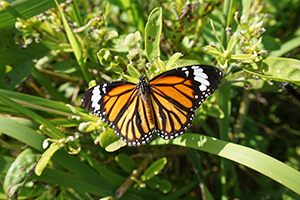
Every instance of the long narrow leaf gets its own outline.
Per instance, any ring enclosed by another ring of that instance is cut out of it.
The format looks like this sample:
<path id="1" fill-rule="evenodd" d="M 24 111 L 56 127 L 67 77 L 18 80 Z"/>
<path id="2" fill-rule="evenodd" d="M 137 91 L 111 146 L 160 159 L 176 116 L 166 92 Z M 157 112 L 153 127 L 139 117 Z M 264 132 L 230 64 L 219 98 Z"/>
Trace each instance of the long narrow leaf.
<path id="1" fill-rule="evenodd" d="M 18 17 L 24 18 L 22 19 L 27 19 L 45 11 L 55 6 L 55 3 L 51 0 L 17 0 L 13 2 L 12 2 L 9 7 L 0 11 L 0 30 L 14 25 L 14 24 L 17 20 L 15 19 Z M 59 3 L 66 1 L 64 0 L 58 0 Z"/>
<path id="2" fill-rule="evenodd" d="M 65 17 L 56 0 L 55 1 L 55 2 L 59 10 L 67 36 L 74 52 L 77 62 L 81 69 L 84 76 L 86 82 L 89 83 L 92 79 L 92 78 L 87 69 L 87 66 L 82 55 L 81 49 L 79 44 L 68 23 Z"/>
<path id="3" fill-rule="evenodd" d="M 112 196 L 113 192 L 110 187 L 100 180 L 91 180 L 90 177 L 83 178 L 77 175 L 73 175 L 65 172 L 60 171 L 47 168 L 46 168 L 43 173 L 40 177 L 36 176 L 34 176 L 31 178 L 38 180 L 50 183 L 57 184 L 67 187 L 71 187 L 78 190 L 79 191 L 85 192 L 89 192 L 89 193 L 101 196 Z"/>
<path id="4" fill-rule="evenodd" d="M 35 121 L 48 127 L 52 130 L 51 135 L 50 137 L 59 139 L 60 138 L 64 136 L 64 134 L 60 131 L 51 123 L 35 113 L 28 109 L 17 103 L 5 96 L 0 93 L 0 100 L 5 103 L 9 105 L 14 108 L 28 117 L 32 118 Z M 20 130 L 22 130 L 21 128 Z"/>
<path id="5" fill-rule="evenodd" d="M 0 132 L 1 132 L 11 137 L 16 139 L 21 142 L 25 143 L 30 146 L 38 150 L 42 151 L 42 143 L 45 138 L 46 140 L 46 137 L 42 135 L 37 133 L 36 131 L 18 123 L 15 121 L 1 115 L 0 116 Z"/>
<path id="6" fill-rule="evenodd" d="M 274 180 L 290 189 L 300 195 L 300 172 L 281 162 L 267 155 L 253 149 L 247 147 L 224 141 L 214 138 L 202 135 L 196 134 L 186 134 L 181 137 L 177 138 L 172 141 L 163 140 L 163 139 L 156 140 L 151 143 L 156 144 L 166 144 L 170 143 L 181 146 L 192 148 L 211 153 L 236 162 L 255 170 L 262 174 L 269 177 Z"/>
<path id="7" fill-rule="evenodd" d="M 39 110 L 46 111 L 58 114 L 64 116 L 69 116 L 73 114 L 71 110 L 64 104 L 59 102 L 54 101 L 38 97 L 19 93 L 6 90 L 0 89 L 0 94 L 2 94 L 9 97 L 15 101 L 25 106 Z M 82 112 L 85 110 L 78 108 L 75 109 L 78 110 Z"/>

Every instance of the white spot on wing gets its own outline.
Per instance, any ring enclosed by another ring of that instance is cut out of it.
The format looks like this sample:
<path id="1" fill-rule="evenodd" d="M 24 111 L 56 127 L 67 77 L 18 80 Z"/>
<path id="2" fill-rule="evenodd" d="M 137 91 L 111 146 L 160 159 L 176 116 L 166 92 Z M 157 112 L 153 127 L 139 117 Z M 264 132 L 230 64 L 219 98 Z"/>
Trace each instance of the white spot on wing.
<path id="1" fill-rule="evenodd" d="M 194 71 L 194 75 L 197 76 L 207 79 L 208 77 L 206 73 L 204 73 L 202 68 L 198 68 L 200 69 L 195 69 Z"/>
<path id="2" fill-rule="evenodd" d="M 189 71 L 185 71 L 186 76 L 188 77 L 189 73 Z"/>
<path id="3" fill-rule="evenodd" d="M 199 87 L 199 89 L 202 91 L 204 91 L 208 88 L 203 84 L 202 83 Z"/>
<path id="4" fill-rule="evenodd" d="M 100 92 L 99 88 L 101 87 L 99 85 L 97 86 L 93 89 L 92 94 L 93 94 L 91 98 L 92 104 L 91 106 L 94 108 L 94 111 L 100 110 L 100 104 L 98 103 L 101 98 Z"/>
<path id="5" fill-rule="evenodd" d="M 210 84 L 210 82 L 206 79 L 208 79 L 208 75 L 205 73 L 204 73 L 202 68 L 199 68 L 194 70 L 194 76 L 195 74 L 194 80 L 200 83 L 201 85 L 199 87 L 200 91 L 205 91 Z"/>

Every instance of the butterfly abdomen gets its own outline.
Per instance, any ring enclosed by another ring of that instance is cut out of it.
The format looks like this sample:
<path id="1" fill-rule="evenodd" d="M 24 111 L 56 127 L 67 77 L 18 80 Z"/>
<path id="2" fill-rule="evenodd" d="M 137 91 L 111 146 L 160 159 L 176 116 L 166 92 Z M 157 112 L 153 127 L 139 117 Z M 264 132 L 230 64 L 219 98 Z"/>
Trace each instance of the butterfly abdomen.
<path id="1" fill-rule="evenodd" d="M 146 114 L 149 124 L 149 128 L 151 129 L 155 128 L 155 121 L 153 111 L 153 109 L 151 105 L 150 98 L 150 93 L 151 91 L 150 86 L 148 82 L 146 82 L 146 80 L 144 76 L 142 76 L 139 78 L 139 82 L 137 86 L 138 92 L 139 96 L 140 95 L 144 105 L 145 106 Z"/>
<path id="2" fill-rule="evenodd" d="M 146 113 L 149 123 L 150 129 L 156 128 L 155 127 L 155 121 L 152 107 L 150 101 L 146 101 L 148 102 L 143 102 L 145 103 Z"/>

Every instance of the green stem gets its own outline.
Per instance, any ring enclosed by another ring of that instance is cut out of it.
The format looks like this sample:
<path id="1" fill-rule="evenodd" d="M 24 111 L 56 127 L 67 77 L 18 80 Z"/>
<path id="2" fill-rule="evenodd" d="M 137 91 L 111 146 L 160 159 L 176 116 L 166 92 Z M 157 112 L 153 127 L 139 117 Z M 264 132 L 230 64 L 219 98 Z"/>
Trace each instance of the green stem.
<path id="1" fill-rule="evenodd" d="M 221 108 L 224 113 L 224 118 L 220 120 L 220 139 L 224 141 L 228 141 L 229 122 L 230 118 L 231 106 L 230 95 L 231 85 L 229 84 L 223 84 L 219 89 L 220 108 Z M 226 177 L 228 169 L 227 168 L 227 160 L 222 158 L 221 159 L 220 165 L 221 171 L 221 178 L 222 196 L 222 200 L 226 200 L 227 198 L 227 182 Z"/>
<path id="2" fill-rule="evenodd" d="M 241 100 L 240 105 L 238 117 L 234 126 L 233 133 L 234 139 L 238 139 L 238 135 L 243 129 L 247 115 L 246 113 L 248 113 L 248 109 L 250 102 L 249 93 L 251 92 L 248 90 L 244 90 L 243 93 L 242 102 Z"/>
<path id="3" fill-rule="evenodd" d="M 227 40 L 226 29 L 229 25 L 229 17 L 232 17 L 228 14 L 230 14 L 230 12 L 232 4 L 232 0 L 225 0 L 223 6 L 223 16 L 222 21 L 223 27 L 221 31 L 221 37 L 222 45 L 225 47 L 227 47 Z"/>
<path id="4" fill-rule="evenodd" d="M 231 107 L 230 96 L 231 84 L 224 84 L 224 85 L 220 87 L 219 91 L 220 107 L 224 113 L 224 118 L 220 120 L 220 140 L 228 141 L 229 122 L 230 116 Z M 227 38 L 226 29 L 229 25 L 229 17 L 232 4 L 232 0 L 224 0 L 223 9 L 223 22 L 222 20 L 223 27 L 221 31 L 221 41 L 223 46 L 227 48 Z M 228 168 L 227 160 L 221 158 L 220 163 L 221 179 L 222 195 L 221 199 L 223 200 L 227 200 L 227 179 L 226 179 Z"/>

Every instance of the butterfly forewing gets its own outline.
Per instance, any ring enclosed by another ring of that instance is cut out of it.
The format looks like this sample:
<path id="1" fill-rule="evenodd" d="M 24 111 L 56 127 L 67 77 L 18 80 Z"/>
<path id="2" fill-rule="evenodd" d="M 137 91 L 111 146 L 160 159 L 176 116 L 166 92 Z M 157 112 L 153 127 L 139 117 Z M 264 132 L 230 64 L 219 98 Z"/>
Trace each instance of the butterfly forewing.
<path id="1" fill-rule="evenodd" d="M 122 81 L 114 82 L 101 84 L 94 87 L 85 92 L 81 100 L 83 107 L 93 114 L 97 116 L 112 127 L 119 138 L 126 142 L 129 145 L 138 146 L 146 144 L 153 136 L 153 130 L 149 129 L 149 124 L 141 98 L 137 93 L 136 84 L 131 83 Z"/>
<path id="2" fill-rule="evenodd" d="M 193 66 L 188 66 L 175 69 L 165 72 L 157 76 L 150 81 L 153 107 L 156 119 L 156 131 L 159 136 L 165 139 L 172 139 L 184 134 L 187 129 L 191 124 L 194 117 L 194 112 L 208 96 L 212 94 L 218 87 L 223 77 L 222 72 L 218 69 L 210 66 L 200 65 L 195 65 Z"/>

